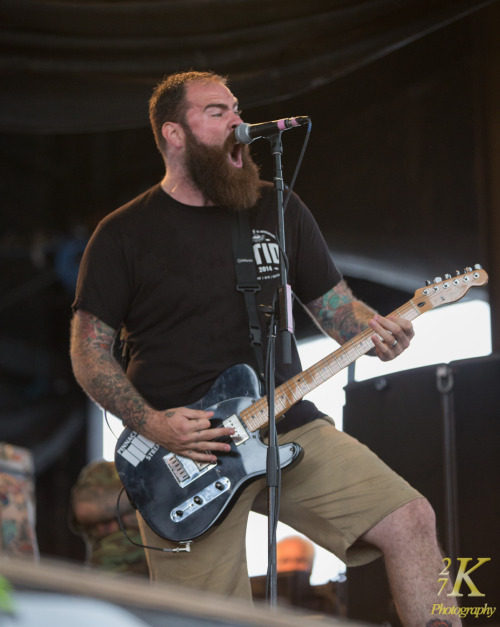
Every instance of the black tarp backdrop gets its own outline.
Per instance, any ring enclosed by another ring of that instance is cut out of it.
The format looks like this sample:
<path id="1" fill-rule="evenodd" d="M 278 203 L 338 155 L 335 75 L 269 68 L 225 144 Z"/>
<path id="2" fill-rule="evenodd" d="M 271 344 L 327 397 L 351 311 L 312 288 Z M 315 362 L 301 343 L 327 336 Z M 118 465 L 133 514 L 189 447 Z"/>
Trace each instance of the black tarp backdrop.
<path id="1" fill-rule="evenodd" d="M 48 2 L 41 0 L 1 0 L 0 7 L 2 62 L 2 104 L 0 108 L 0 130 L 8 132 L 58 133 L 103 131 L 144 127 L 147 123 L 145 104 L 153 84 L 165 73 L 191 67 L 212 69 L 231 76 L 234 89 L 247 107 L 289 100 L 294 96 L 309 92 L 482 8 L 494 0 L 345 0 L 334 2 L 327 0 L 272 2 L 265 0 L 178 0 L 139 2 Z"/>
<path id="2" fill-rule="evenodd" d="M 67 557 L 81 557 L 81 545 L 66 532 L 68 491 L 86 457 L 85 402 L 73 381 L 67 355 L 69 312 L 80 249 L 99 218 L 158 180 L 163 168 L 147 125 L 147 102 L 152 86 L 164 73 L 191 67 L 229 73 L 248 122 L 305 114 L 313 118 L 312 136 L 296 188 L 312 208 L 341 266 L 361 296 L 385 313 L 399 305 L 429 278 L 482 261 L 484 221 L 476 180 L 478 167 L 477 94 L 478 65 L 475 34 L 476 15 L 494 9 L 492 2 L 403 1 L 286 2 L 64 2 L 0 0 L 0 195 L 2 199 L 0 247 L 1 280 L 0 307 L 0 408 L 2 415 L 0 437 L 33 447 L 38 461 L 39 536 L 42 552 Z M 290 178 L 303 138 L 302 129 L 284 135 L 285 178 Z M 252 145 L 266 177 L 272 176 L 266 141 Z"/>

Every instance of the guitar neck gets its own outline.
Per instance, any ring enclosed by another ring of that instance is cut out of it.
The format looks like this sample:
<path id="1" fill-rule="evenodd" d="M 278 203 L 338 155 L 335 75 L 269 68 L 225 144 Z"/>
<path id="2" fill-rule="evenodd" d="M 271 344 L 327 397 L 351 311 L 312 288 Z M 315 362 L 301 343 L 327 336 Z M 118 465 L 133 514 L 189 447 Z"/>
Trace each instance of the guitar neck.
<path id="1" fill-rule="evenodd" d="M 374 347 L 371 337 L 375 332 L 369 328 L 354 337 L 339 348 L 306 370 L 293 377 L 278 387 L 275 391 L 275 413 L 276 419 L 280 417 L 307 394 L 315 389 Z M 240 417 L 246 425 L 249 431 L 253 432 L 267 425 L 269 421 L 267 396 L 264 396 L 240 413 Z M 412 299 L 389 315 L 412 321 L 422 313 Z"/>
<path id="2" fill-rule="evenodd" d="M 306 370 L 293 377 L 275 390 L 274 407 L 276 419 L 281 416 L 306 395 L 373 348 L 374 344 L 371 339 L 374 333 L 373 329 L 368 328 L 347 342 L 338 349 Z M 432 287 L 429 281 L 425 287 L 416 291 L 413 298 L 392 313 L 392 316 L 412 321 L 424 312 L 461 299 L 471 287 L 485 285 L 488 281 L 488 274 L 477 264 L 474 268 L 467 267 L 461 276 L 457 270 L 457 275 L 453 278 L 448 274 L 442 279 L 437 276 Z M 239 414 L 249 431 L 253 432 L 267 425 L 269 421 L 267 396 L 264 396 Z"/>

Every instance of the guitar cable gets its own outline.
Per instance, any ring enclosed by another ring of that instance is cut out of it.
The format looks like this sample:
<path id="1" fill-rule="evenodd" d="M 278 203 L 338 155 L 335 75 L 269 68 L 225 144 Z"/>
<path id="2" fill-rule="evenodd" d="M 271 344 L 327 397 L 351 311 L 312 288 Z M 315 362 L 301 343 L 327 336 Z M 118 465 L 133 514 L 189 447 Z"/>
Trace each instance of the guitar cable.
<path id="1" fill-rule="evenodd" d="M 125 492 L 125 487 L 122 487 L 119 493 L 117 498 L 116 509 L 116 516 L 121 530 L 123 534 L 131 544 L 144 549 L 155 550 L 163 552 L 171 552 L 175 553 L 186 552 L 191 552 L 191 545 L 192 541 L 183 541 L 178 544 L 184 545 L 174 548 L 165 548 L 146 545 L 137 542 L 131 538 L 125 529 L 123 523 L 120 512 L 119 506 L 122 494 Z"/>

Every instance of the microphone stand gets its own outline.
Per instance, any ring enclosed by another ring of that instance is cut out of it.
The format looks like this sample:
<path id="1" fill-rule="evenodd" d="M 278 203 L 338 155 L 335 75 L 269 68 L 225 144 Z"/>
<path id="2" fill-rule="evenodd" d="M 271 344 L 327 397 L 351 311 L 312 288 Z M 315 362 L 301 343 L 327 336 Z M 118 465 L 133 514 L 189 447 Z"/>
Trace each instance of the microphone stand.
<path id="1" fill-rule="evenodd" d="M 280 467 L 275 415 L 275 378 L 276 356 L 276 320 L 279 321 L 279 331 L 281 342 L 283 363 L 291 363 L 291 336 L 293 329 L 291 306 L 291 289 L 287 282 L 287 265 L 285 261 L 285 238 L 284 215 L 284 184 L 282 172 L 282 158 L 283 150 L 280 132 L 267 138 L 271 144 L 271 151 L 274 158 L 275 175 L 274 180 L 277 202 L 278 231 L 277 236 L 279 248 L 280 282 L 276 309 L 271 318 L 268 341 L 269 358 L 268 363 L 268 389 L 269 441 L 267 453 L 267 461 L 266 476 L 269 496 L 268 511 L 268 598 L 271 606 L 275 606 L 277 601 L 276 537 L 276 526 L 279 515 Z"/>

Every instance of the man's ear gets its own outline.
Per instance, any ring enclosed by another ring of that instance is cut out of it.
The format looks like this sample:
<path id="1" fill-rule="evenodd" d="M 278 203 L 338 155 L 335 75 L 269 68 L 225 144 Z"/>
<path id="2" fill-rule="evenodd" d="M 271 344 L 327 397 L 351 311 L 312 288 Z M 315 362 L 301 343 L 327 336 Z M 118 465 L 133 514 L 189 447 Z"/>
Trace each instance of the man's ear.
<path id="1" fill-rule="evenodd" d="M 162 134 L 167 144 L 179 148 L 184 145 L 185 137 L 184 131 L 182 127 L 179 123 L 171 122 L 165 122 L 162 127 Z"/>

